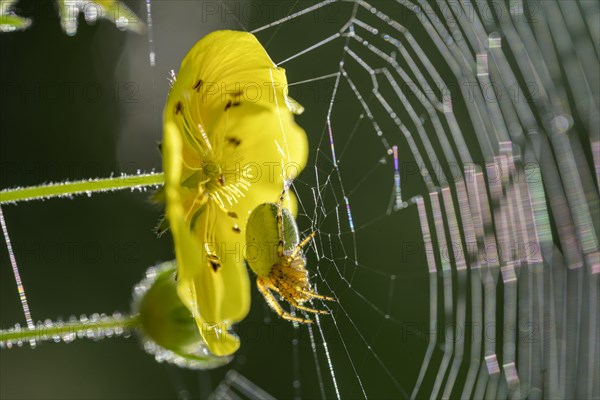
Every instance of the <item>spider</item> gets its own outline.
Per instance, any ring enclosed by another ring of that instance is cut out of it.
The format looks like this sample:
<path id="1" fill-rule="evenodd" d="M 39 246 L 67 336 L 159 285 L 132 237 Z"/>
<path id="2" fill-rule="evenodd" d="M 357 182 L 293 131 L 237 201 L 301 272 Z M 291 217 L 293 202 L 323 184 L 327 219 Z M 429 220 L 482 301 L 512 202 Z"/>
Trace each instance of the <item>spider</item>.
<path id="1" fill-rule="evenodd" d="M 246 259 L 250 267 L 257 276 L 257 286 L 270 308 L 283 318 L 287 320 L 308 324 L 314 321 L 294 316 L 283 309 L 271 291 L 275 291 L 292 306 L 298 309 L 317 314 L 328 314 L 328 311 L 315 309 L 304 306 L 303 303 L 313 298 L 323 300 L 335 301 L 334 298 L 321 295 L 311 289 L 307 270 L 305 266 L 306 262 L 302 252 L 303 247 L 307 245 L 317 232 L 313 232 L 300 242 L 299 237 L 299 230 L 292 214 L 283 204 L 287 190 L 286 186 L 277 203 L 264 203 L 256 207 L 250 214 L 246 228 Z"/>

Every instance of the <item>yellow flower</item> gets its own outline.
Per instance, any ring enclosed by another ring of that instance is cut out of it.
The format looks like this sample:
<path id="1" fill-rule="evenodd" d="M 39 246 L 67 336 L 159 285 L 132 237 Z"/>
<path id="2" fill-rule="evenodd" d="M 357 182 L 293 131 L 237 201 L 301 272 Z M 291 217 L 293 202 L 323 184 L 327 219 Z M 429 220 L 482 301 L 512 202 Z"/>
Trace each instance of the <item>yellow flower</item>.
<path id="1" fill-rule="evenodd" d="M 286 181 L 293 179 L 307 163 L 307 143 L 305 133 L 294 121 L 292 112 L 298 107 L 287 95 L 287 83 L 284 70 L 275 66 L 264 49 L 252 34 L 232 31 L 217 31 L 206 36 L 193 47 L 185 58 L 169 95 L 164 113 L 163 159 L 167 216 L 173 236 L 178 267 L 178 294 L 195 319 L 201 335 L 214 355 L 230 355 L 239 348 L 239 339 L 228 330 L 248 314 L 250 302 L 250 283 L 243 257 L 246 220 L 253 209 L 261 203 L 276 201 Z"/>

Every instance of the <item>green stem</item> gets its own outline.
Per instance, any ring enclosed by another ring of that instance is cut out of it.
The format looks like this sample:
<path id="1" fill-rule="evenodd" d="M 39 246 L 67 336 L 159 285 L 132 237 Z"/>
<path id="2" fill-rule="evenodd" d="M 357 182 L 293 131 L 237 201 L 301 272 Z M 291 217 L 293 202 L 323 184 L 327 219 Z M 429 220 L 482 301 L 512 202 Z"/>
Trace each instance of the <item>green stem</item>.
<path id="1" fill-rule="evenodd" d="M 16 326 L 12 328 L 4 330 L 0 330 L 0 349 L 5 347 L 12 348 L 15 344 L 20 346 L 24 343 L 29 343 L 33 345 L 37 342 L 48 341 L 61 341 L 70 342 L 77 338 L 85 337 L 97 340 L 107 337 L 118 336 L 130 333 L 138 327 L 140 323 L 139 316 L 125 316 L 115 315 L 110 317 L 95 315 L 89 318 L 83 317 L 78 321 L 43 323 L 38 323 L 35 328 L 31 329 L 24 327 Z"/>
<path id="2" fill-rule="evenodd" d="M 140 189 L 150 186 L 161 186 L 164 182 L 164 173 L 147 173 L 149 174 L 128 175 L 99 179 L 95 179 L 72 182 L 54 183 L 43 185 L 23 188 L 5 189 L 0 192 L 0 204 L 10 203 L 14 203 L 22 201 L 39 200 L 57 197 L 65 197 L 82 194 L 86 194 L 90 195 L 95 192 L 115 191 L 129 188 L 132 189 Z"/>

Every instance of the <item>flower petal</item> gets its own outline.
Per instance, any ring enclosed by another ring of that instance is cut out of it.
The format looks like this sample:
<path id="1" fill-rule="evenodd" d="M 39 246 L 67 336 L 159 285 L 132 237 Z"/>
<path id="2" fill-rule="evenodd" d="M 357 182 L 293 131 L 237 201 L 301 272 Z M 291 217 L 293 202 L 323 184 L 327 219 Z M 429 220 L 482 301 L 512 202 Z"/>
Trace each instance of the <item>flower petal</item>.
<path id="1" fill-rule="evenodd" d="M 250 103 L 264 107 L 271 108 L 277 104 L 281 107 L 286 107 L 287 83 L 284 69 L 276 66 L 253 34 L 245 32 L 222 30 L 207 35 L 194 45 L 182 62 L 179 73 L 169 96 L 164 117 L 173 117 L 180 109 L 178 102 L 188 107 L 189 116 L 198 123 L 202 124 L 206 132 L 211 132 L 215 122 L 219 120 L 222 114 L 230 110 L 229 106 L 237 102 Z"/>
<path id="2" fill-rule="evenodd" d="M 223 275 L 211 268 L 208 264 L 206 251 L 192 235 L 186 222 L 179 189 L 179 184 L 181 177 L 181 150 L 182 146 L 178 128 L 171 122 L 165 124 L 164 141 L 164 156 L 165 186 L 167 201 L 167 213 L 175 243 L 175 249 L 178 266 L 178 293 L 182 301 L 191 312 L 195 319 L 201 335 L 214 355 L 230 355 L 239 348 L 239 339 L 228 332 L 231 321 L 241 313 L 234 315 L 227 315 L 232 306 L 225 310 L 220 306 L 224 303 L 225 293 Z M 209 218 L 205 214 L 202 218 Z M 228 284 L 232 283 L 229 277 Z"/>
<path id="3" fill-rule="evenodd" d="M 248 168 L 252 176 L 233 176 L 234 179 L 246 178 L 253 186 L 253 191 L 256 184 L 266 184 L 278 186 L 283 189 L 283 182 L 294 179 L 306 165 L 308 154 L 308 145 L 306 135 L 303 129 L 294 122 L 293 114 L 286 108 L 265 109 L 252 104 L 243 104 L 222 117 L 215 128 L 215 136 L 222 151 L 222 158 L 226 165 L 225 171 L 238 171 Z"/>

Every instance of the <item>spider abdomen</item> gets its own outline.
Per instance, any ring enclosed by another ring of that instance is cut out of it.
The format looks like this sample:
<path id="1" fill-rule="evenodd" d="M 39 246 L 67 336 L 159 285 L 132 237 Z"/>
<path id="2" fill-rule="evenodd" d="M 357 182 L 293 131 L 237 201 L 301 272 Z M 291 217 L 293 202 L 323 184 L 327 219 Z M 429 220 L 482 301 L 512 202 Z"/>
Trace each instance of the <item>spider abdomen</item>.
<path id="1" fill-rule="evenodd" d="M 277 218 L 278 206 L 274 203 L 265 203 L 256 207 L 249 216 L 246 228 L 246 259 L 251 269 L 259 276 L 268 277 L 272 270 L 274 265 L 280 264 L 284 261 L 278 256 L 279 235 Z M 283 245 L 284 254 L 290 253 L 295 249 L 299 242 L 299 234 L 297 225 L 290 211 L 283 207 L 282 211 Z"/>

